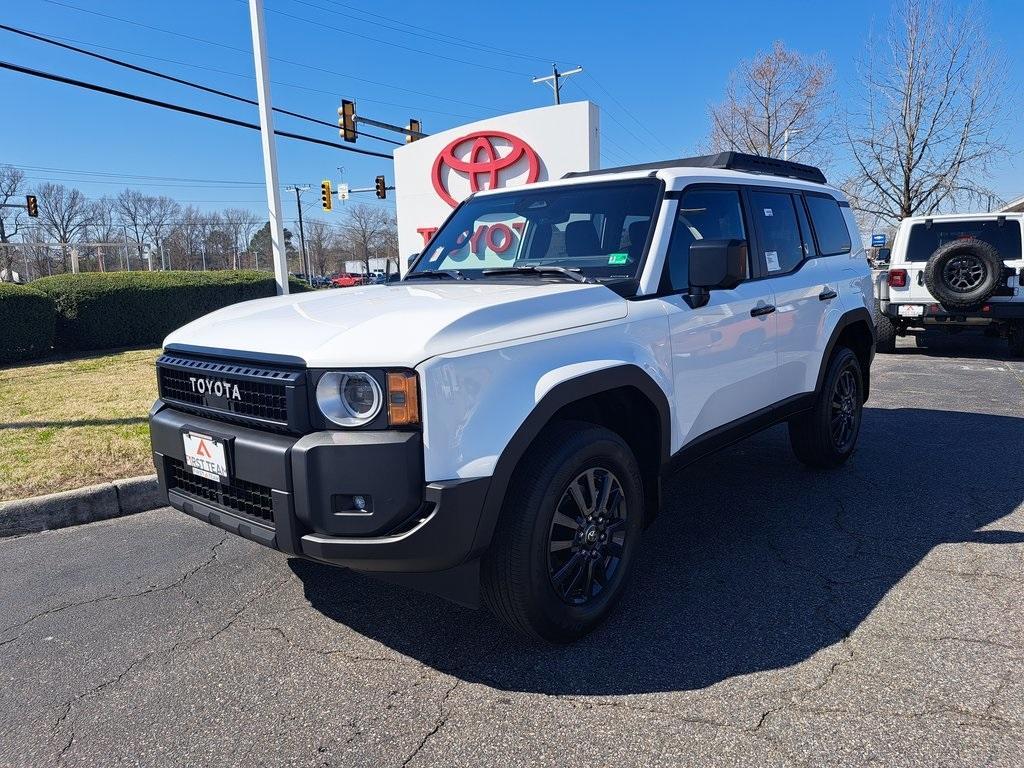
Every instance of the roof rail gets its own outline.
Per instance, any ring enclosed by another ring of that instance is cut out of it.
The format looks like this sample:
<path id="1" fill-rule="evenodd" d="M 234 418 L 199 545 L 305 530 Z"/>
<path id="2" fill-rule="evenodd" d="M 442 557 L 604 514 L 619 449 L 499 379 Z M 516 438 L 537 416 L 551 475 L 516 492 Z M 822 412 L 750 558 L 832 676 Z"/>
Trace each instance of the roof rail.
<path id="1" fill-rule="evenodd" d="M 731 151 L 715 154 L 595 170 L 566 173 L 562 178 L 574 178 L 618 172 L 648 170 L 657 170 L 680 167 L 715 168 L 791 178 L 822 184 L 826 184 L 827 180 L 822 171 L 817 167 L 789 161 Z"/>

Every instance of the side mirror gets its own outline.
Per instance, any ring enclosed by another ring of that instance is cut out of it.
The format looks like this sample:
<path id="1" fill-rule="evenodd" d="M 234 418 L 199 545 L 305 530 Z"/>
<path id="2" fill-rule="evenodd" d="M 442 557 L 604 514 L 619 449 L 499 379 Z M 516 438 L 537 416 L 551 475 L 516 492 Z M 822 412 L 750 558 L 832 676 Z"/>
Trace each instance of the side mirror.
<path id="1" fill-rule="evenodd" d="M 698 240 L 691 244 L 689 250 L 689 282 L 691 287 L 705 291 L 715 289 L 733 289 L 747 276 L 748 250 L 746 240 L 728 239 L 730 240 Z"/>
<path id="2" fill-rule="evenodd" d="M 883 263 L 888 264 L 890 261 L 891 253 L 891 249 L 887 247 L 876 249 L 875 260 L 878 263 Z"/>
<path id="3" fill-rule="evenodd" d="M 407 267 L 411 267 L 412 265 L 420 255 L 419 253 L 412 253 L 407 258 Z"/>

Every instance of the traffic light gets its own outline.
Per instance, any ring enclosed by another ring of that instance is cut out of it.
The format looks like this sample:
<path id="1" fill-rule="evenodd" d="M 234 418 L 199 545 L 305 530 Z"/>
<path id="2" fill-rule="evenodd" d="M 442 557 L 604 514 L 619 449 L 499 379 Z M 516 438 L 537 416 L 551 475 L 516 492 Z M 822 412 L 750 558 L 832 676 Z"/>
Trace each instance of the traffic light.
<path id="1" fill-rule="evenodd" d="M 26 195 L 26 207 L 29 217 L 39 217 L 37 197 L 34 195 Z"/>
<path id="2" fill-rule="evenodd" d="M 375 177 L 375 190 L 377 198 L 382 199 L 386 199 L 386 183 L 384 175 L 379 175 Z"/>
<path id="3" fill-rule="evenodd" d="M 332 188 L 330 180 L 323 180 L 321 183 L 321 195 L 322 207 L 324 211 L 329 212 L 332 210 L 333 205 Z"/>
<path id="4" fill-rule="evenodd" d="M 340 136 L 347 142 L 356 142 L 357 138 L 356 126 L 355 125 L 356 107 L 355 102 L 343 99 L 338 111 L 339 118 L 338 123 Z"/>
<path id="5" fill-rule="evenodd" d="M 408 126 L 408 130 L 418 133 L 422 133 L 421 122 L 417 119 L 410 119 Z M 405 141 L 408 144 L 421 137 L 408 134 L 407 133 Z"/>

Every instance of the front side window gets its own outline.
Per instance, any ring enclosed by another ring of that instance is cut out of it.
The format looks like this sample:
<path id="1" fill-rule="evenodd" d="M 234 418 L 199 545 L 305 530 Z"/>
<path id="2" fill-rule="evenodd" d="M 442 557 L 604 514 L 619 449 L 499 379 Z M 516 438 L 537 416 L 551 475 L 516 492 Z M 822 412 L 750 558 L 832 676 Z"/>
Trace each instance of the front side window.
<path id="1" fill-rule="evenodd" d="M 468 280 L 502 276 L 493 272 L 513 268 L 526 275 L 533 269 L 547 277 L 558 277 L 543 268 L 558 267 L 601 282 L 635 279 L 639 273 L 645 248 L 661 197 L 661 183 L 653 178 L 627 182 L 601 182 L 507 192 L 468 199 L 439 231 L 410 274 L 451 273 Z"/>
<path id="2" fill-rule="evenodd" d="M 913 262 L 925 262 L 941 246 L 953 240 L 973 238 L 982 240 L 995 247 L 1003 260 L 1021 259 L 1021 231 L 1018 221 L 1006 220 L 1001 225 L 997 219 L 985 220 L 935 222 L 914 224 L 911 228 L 907 248 L 906 260 Z"/>
<path id="3" fill-rule="evenodd" d="M 672 234 L 667 259 L 666 289 L 674 291 L 689 289 L 689 246 L 699 240 L 747 240 L 739 194 L 737 190 L 703 188 L 687 191 L 680 201 Z"/>
<path id="4" fill-rule="evenodd" d="M 849 253 L 851 249 L 851 241 L 845 218 L 837 202 L 834 198 L 808 194 L 805 198 L 822 255 L 827 256 Z"/>
<path id="5" fill-rule="evenodd" d="M 789 272 L 797 267 L 803 259 L 804 251 L 793 198 L 790 193 L 750 190 L 750 197 L 753 217 L 758 226 L 762 254 L 769 274 Z"/>

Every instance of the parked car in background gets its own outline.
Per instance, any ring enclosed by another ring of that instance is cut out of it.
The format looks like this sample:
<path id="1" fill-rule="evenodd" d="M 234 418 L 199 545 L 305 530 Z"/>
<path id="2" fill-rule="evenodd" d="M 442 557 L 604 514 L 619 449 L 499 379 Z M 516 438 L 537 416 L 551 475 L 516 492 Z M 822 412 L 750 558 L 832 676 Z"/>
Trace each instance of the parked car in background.
<path id="1" fill-rule="evenodd" d="M 1024 255 L 1021 231 L 1024 213 L 988 213 L 983 214 L 912 217 L 900 221 L 887 264 L 883 265 L 874 283 L 877 309 L 876 324 L 879 352 L 895 352 L 896 338 L 925 330 L 941 330 L 952 334 L 974 328 L 1008 339 L 1012 355 L 1024 356 Z"/>
<path id="2" fill-rule="evenodd" d="M 358 286 L 362 284 L 362 278 L 360 275 L 349 273 L 339 273 L 332 278 L 330 282 L 332 287 L 338 288 Z"/>

